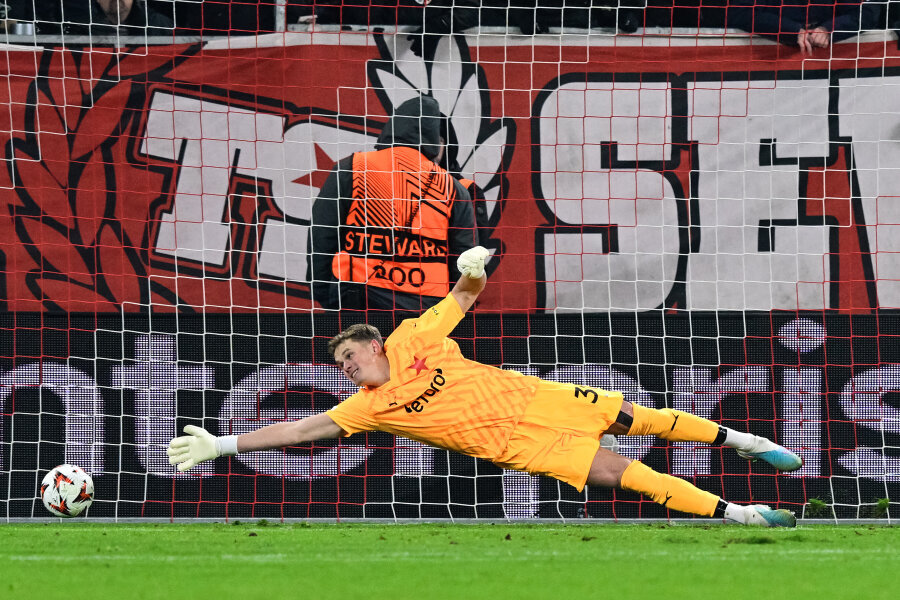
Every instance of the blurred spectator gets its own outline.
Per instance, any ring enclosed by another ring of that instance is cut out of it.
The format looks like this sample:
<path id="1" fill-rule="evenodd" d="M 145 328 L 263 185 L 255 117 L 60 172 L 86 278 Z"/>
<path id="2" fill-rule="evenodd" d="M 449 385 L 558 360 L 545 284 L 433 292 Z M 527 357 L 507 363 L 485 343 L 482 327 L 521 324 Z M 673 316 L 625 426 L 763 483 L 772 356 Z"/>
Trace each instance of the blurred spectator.
<path id="1" fill-rule="evenodd" d="M 502 13 L 506 11 L 507 26 L 518 27 L 524 34 L 545 33 L 552 27 L 591 28 L 615 28 L 622 32 L 631 33 L 642 25 L 642 12 L 647 0 L 539 0 L 530 2 L 522 0 L 501 0 L 483 3 L 484 7 L 493 5 Z"/>
<path id="2" fill-rule="evenodd" d="M 71 0 L 63 0 L 61 3 L 65 34 L 113 35 L 170 35 L 175 26 L 172 20 L 149 7 L 143 0 Z"/>
<path id="3" fill-rule="evenodd" d="M 330 25 L 338 24 L 346 26 L 374 26 L 423 25 L 423 3 L 416 0 L 288 0 L 288 23 L 296 23 L 300 17 L 308 17 L 315 14 L 315 23 Z"/>
<path id="4" fill-rule="evenodd" d="M 729 0 L 727 18 L 728 26 L 773 39 L 783 44 L 799 47 L 802 52 L 811 53 L 814 48 L 825 48 L 836 42 L 856 36 L 862 31 L 884 27 L 883 18 L 883 0 L 806 0 Z"/>
<path id="5" fill-rule="evenodd" d="M 723 29 L 726 25 L 726 6 L 729 0 L 648 0 L 645 15 L 645 23 L 647 27 L 672 28 L 716 28 Z"/>
<path id="6" fill-rule="evenodd" d="M 413 50 L 417 55 L 429 56 L 428 46 L 436 43 L 437 37 L 479 26 L 505 27 L 518 29 L 523 35 L 545 34 L 553 27 L 594 28 L 598 27 L 615 28 L 626 33 L 632 33 L 642 25 L 642 16 L 645 0 L 521 0 L 422 0 L 425 6 L 423 25 L 412 34 Z"/>
<path id="7" fill-rule="evenodd" d="M 275 25 L 274 17 L 276 0 L 196 0 L 192 1 L 177 1 L 175 7 L 176 25 L 187 34 L 215 36 L 254 35 L 258 33 L 268 33 L 274 31 Z"/>
<path id="8" fill-rule="evenodd" d="M 205 35 L 209 36 L 252 35 L 274 31 L 275 0 L 129 0 L 59 0 L 59 2 L 36 2 L 38 33 L 59 34 L 61 23 L 66 34 L 103 35 Z"/>
<path id="9" fill-rule="evenodd" d="M 173 34 L 174 24 L 171 19 L 148 6 L 145 0 L 61 0 L 57 3 L 36 3 L 36 17 L 39 33 L 60 33 L 60 27 L 66 35 L 90 35 L 94 36 L 111 35 L 169 35 Z"/>
<path id="10" fill-rule="evenodd" d="M 547 32 L 551 27 L 569 27 L 586 28 L 599 27 L 616 28 L 624 32 L 632 32 L 642 25 L 642 13 L 647 0 L 530 0 L 289 0 L 288 22 L 309 21 L 313 14 L 318 24 L 340 24 L 344 26 L 419 26 L 414 35 L 431 34 L 435 37 L 459 32 L 476 27 L 506 27 L 528 35 Z M 422 52 L 422 39 L 415 39 L 414 51 L 418 54 Z"/>
<path id="11" fill-rule="evenodd" d="M 0 2 L 0 31 L 5 31 L 12 34 L 29 35 L 34 32 L 34 16 L 32 3 L 19 0 L 4 0 Z"/>

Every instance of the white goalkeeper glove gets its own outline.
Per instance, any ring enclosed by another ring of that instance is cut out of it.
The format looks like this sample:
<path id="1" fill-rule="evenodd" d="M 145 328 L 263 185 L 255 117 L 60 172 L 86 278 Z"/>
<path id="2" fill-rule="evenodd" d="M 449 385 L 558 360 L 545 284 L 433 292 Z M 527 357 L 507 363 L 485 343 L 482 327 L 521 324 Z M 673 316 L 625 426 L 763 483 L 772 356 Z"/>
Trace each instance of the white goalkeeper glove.
<path id="1" fill-rule="evenodd" d="M 190 435 L 177 437 L 170 441 L 167 451 L 170 464 L 177 465 L 178 471 L 185 471 L 204 461 L 211 460 L 223 455 L 232 456 L 237 454 L 237 435 L 216 437 L 202 428 L 191 425 L 186 425 L 183 431 Z"/>
<path id="2" fill-rule="evenodd" d="M 485 248 L 481 246 L 476 246 L 461 253 L 457 260 L 457 267 L 461 274 L 472 279 L 480 279 L 484 274 L 484 268 L 486 259 L 489 255 L 489 251 Z"/>

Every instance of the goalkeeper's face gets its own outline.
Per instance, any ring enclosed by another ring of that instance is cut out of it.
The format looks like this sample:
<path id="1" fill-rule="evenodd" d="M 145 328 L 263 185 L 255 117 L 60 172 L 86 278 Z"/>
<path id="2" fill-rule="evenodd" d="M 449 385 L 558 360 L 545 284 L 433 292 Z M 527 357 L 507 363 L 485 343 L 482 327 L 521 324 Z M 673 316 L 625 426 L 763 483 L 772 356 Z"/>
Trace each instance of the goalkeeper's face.
<path id="1" fill-rule="evenodd" d="M 360 386 L 377 387 L 387 382 L 390 378 L 390 368 L 388 360 L 381 345 L 376 340 L 364 341 L 348 340 L 343 342 L 336 348 L 334 357 L 337 364 L 348 379 Z"/>

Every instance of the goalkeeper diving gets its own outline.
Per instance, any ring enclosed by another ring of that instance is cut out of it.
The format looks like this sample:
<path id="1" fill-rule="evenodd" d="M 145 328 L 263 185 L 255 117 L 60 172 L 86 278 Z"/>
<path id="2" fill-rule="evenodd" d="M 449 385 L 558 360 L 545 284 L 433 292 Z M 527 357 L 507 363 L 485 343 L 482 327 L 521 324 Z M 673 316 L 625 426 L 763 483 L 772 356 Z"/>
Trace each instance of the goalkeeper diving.
<path id="1" fill-rule="evenodd" d="M 375 326 L 354 324 L 330 340 L 328 349 L 346 377 L 360 387 L 359 391 L 326 412 L 296 421 L 273 424 L 243 435 L 217 437 L 196 426 L 184 427 L 188 435 L 172 439 L 167 450 L 170 460 L 181 472 L 219 456 L 291 446 L 368 431 L 382 431 L 490 461 L 500 467 L 553 477 L 582 490 L 586 484 L 637 491 L 670 509 L 749 525 L 794 527 L 797 521 L 791 512 L 762 505 L 732 504 L 681 479 L 657 471 L 600 446 L 602 435 L 654 435 L 670 441 L 698 442 L 732 447 L 744 458 L 764 461 L 781 471 L 795 471 L 803 465 L 799 456 L 767 439 L 728 428 L 689 413 L 668 409 L 650 409 L 624 400 L 623 393 L 580 385 L 547 381 L 465 359 L 456 343 L 447 337 L 473 305 L 486 284 L 484 266 L 489 252 L 479 245 L 460 254 L 457 265 L 462 275 L 448 296 L 416 318 L 404 320 L 385 341 Z"/>

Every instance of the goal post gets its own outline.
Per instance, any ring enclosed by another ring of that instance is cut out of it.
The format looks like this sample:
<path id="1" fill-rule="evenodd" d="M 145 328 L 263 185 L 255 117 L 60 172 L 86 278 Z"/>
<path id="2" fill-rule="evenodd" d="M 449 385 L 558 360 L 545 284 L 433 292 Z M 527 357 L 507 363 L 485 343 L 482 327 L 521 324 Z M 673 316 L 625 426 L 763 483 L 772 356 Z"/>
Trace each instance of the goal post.
<path id="1" fill-rule="evenodd" d="M 45 516 L 37 492 L 42 475 L 60 463 L 78 464 L 92 475 L 97 492 L 86 518 L 632 519 L 682 517 L 634 494 L 597 488 L 576 489 L 383 433 L 220 459 L 181 474 L 168 465 L 165 445 L 189 423 L 223 436 L 323 412 L 355 391 L 327 354 L 327 340 L 350 324 L 367 320 L 387 335 L 410 311 L 330 309 L 311 261 L 311 241 L 320 227 L 314 205 L 333 165 L 354 153 L 373 150 L 388 119 L 404 101 L 424 94 L 438 101 L 460 177 L 477 185 L 477 239 L 490 250 L 488 287 L 453 335 L 468 358 L 547 379 L 621 390 L 631 403 L 679 409 L 776 440 L 804 457 L 803 469 L 783 475 L 716 446 L 620 436 L 617 451 L 737 503 L 765 503 L 819 519 L 892 518 L 900 491 L 900 312 L 898 120 L 900 61 L 893 32 L 871 31 L 811 53 L 731 30 L 572 28 L 561 21 L 534 35 L 492 23 L 430 35 L 424 45 L 414 24 L 291 22 L 297 6 L 274 1 L 285 27 L 232 35 L 55 35 L 19 28 L 2 34 L 0 229 L 0 515 L 10 520 Z"/>

